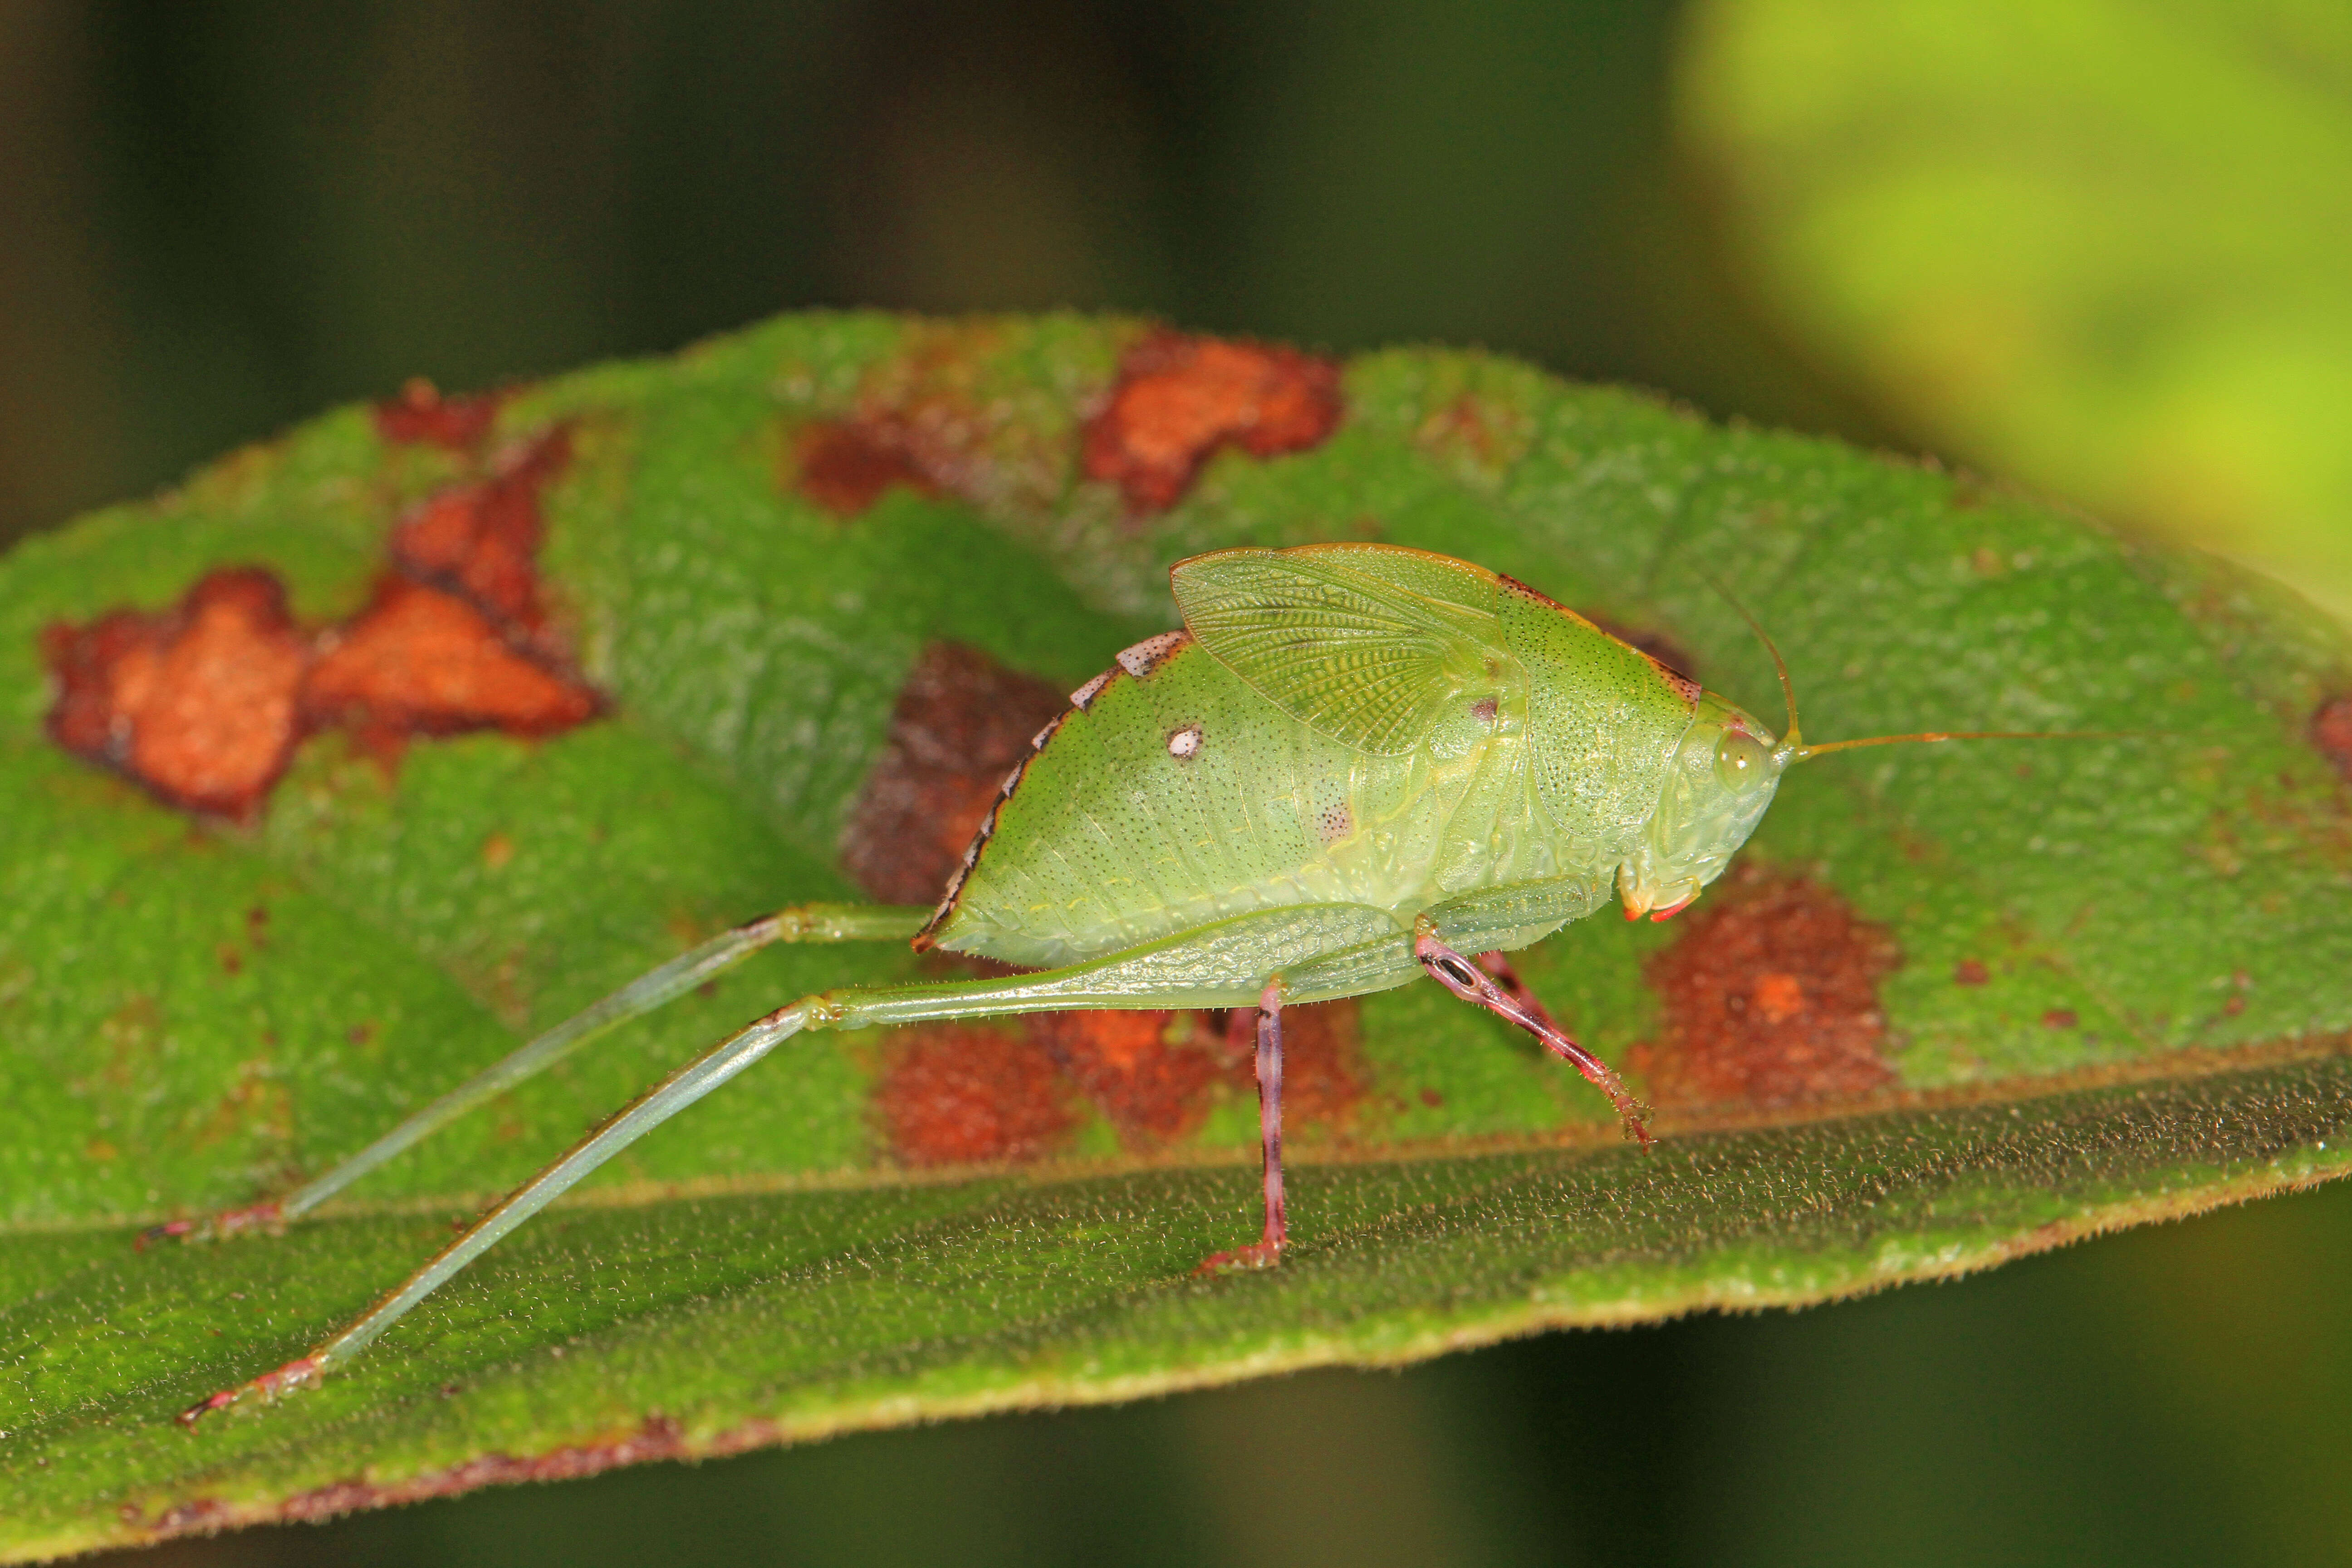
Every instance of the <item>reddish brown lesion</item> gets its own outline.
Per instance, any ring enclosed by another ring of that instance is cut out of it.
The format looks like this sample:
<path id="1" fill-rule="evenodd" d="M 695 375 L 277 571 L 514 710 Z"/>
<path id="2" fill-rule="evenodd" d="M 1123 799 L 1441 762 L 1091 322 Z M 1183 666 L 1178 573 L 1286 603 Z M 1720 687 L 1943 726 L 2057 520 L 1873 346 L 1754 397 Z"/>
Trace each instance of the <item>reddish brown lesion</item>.
<path id="1" fill-rule="evenodd" d="M 843 867 L 873 899 L 885 903 L 926 904 L 938 899 L 994 808 L 1009 772 L 1027 759 L 1040 728 L 1070 710 L 1060 687 L 1010 669 L 976 649 L 952 642 L 935 642 L 923 648 L 897 699 L 884 748 L 855 805 L 842 840 Z"/>
<path id="2" fill-rule="evenodd" d="M 1881 978 L 1900 965 L 1900 952 L 1885 929 L 1859 918 L 1832 890 L 1807 878 L 1779 879 L 1745 869 L 1724 896 L 1689 919 L 1680 941 L 1648 959 L 1643 973 L 1664 1005 L 1667 1025 L 1659 1041 L 1636 1047 L 1632 1064 L 1649 1077 L 1654 1098 L 1663 1106 L 1773 1105 L 1860 1096 L 1892 1082 L 1895 1074 L 1882 1055 L 1887 1028 L 1876 989 Z"/>
<path id="3" fill-rule="evenodd" d="M 2315 711 L 2309 724 L 2309 734 L 2313 744 L 2347 783 L 2352 783 L 2352 694 L 2336 696 L 2323 701 Z"/>
<path id="4" fill-rule="evenodd" d="M 541 492 L 570 461 L 572 446 L 569 429 L 559 426 L 517 449 L 488 479 L 447 487 L 425 500 L 395 527 L 389 544 L 394 565 L 418 580 L 467 597 L 509 628 L 537 636 L 545 625 L 536 559 L 543 536 Z"/>
<path id="5" fill-rule="evenodd" d="M 924 452 L 908 421 L 876 410 L 853 418 L 816 420 L 802 427 L 793 440 L 793 485 L 801 495 L 836 518 L 848 519 L 863 514 L 895 486 L 934 499 L 942 493 L 942 486 L 926 464 Z"/>
<path id="6" fill-rule="evenodd" d="M 596 717 L 604 700 L 566 658 L 551 627 L 537 574 L 541 493 L 570 459 L 569 435 L 560 427 L 515 447 L 488 478 L 450 486 L 425 500 L 394 529 L 388 545 L 393 564 L 361 613 L 334 625 L 297 625 L 281 579 L 259 566 L 215 569 L 164 610 L 114 609 L 81 625 L 55 624 L 42 633 L 42 651 L 57 688 L 47 731 L 62 748 L 129 776 L 168 805 L 243 822 L 256 816 L 306 734 L 349 728 L 377 755 L 394 759 L 408 738 L 493 728 L 518 736 L 548 736 Z M 467 400 L 463 410 L 414 387 L 399 405 L 377 412 L 403 439 L 479 441 L 496 399 Z"/>
<path id="7" fill-rule="evenodd" d="M 1213 452 L 1230 445 L 1260 458 L 1311 449 L 1332 435 L 1344 412 L 1337 362 L 1281 345 L 1194 336 L 1161 330 L 1149 333 L 1123 355 L 1118 381 L 1106 405 L 1086 425 L 1081 464 L 1087 479 L 1117 485 L 1137 512 L 1162 511 L 1182 498 Z"/>
<path id="8" fill-rule="evenodd" d="M 966 1026 L 927 1026 L 885 1037 L 885 1065 L 874 1104 L 895 1156 L 911 1164 L 1022 1163 L 1064 1152 L 1084 1106 L 1090 1104 L 1117 1130 L 1122 1145 L 1138 1154 L 1153 1152 L 1195 1133 L 1220 1099 L 1255 1094 L 1253 1009 L 1229 1013 L 1103 1009 L 1027 1015 L 1021 1034 Z M 1356 1002 L 1349 999 L 1284 1009 L 1285 1104 L 1289 1127 L 1344 1129 L 1368 1091 L 1369 1074 L 1361 1060 Z"/>
<path id="9" fill-rule="evenodd" d="M 888 1147 L 900 1161 L 916 1165 L 979 1163 L 1033 1159 L 1054 1151 L 1077 1123 L 1077 1111 L 1067 1081 L 1058 1073 L 1051 1057 L 1021 1037 L 989 1027 L 941 1024 L 898 1031 L 885 1040 L 886 1063 L 874 1100 Z"/>
<path id="10" fill-rule="evenodd" d="M 468 451 L 478 447 L 488 436 L 499 405 L 508 395 L 502 391 L 446 398 L 430 381 L 420 377 L 409 380 L 396 397 L 377 404 L 373 413 L 379 437 L 391 444 L 438 446 L 454 451 Z"/>
<path id="11" fill-rule="evenodd" d="M 1205 1114 L 1211 1092 L 1227 1075 L 1223 1033 L 1206 1028 L 1200 1015 L 1170 1012 L 1096 1010 L 1035 1015 L 1025 1019 L 1029 1037 L 1045 1058 L 1055 1064 L 1117 1128 L 1129 1146 L 1149 1149 L 1192 1132 Z"/>
<path id="12" fill-rule="evenodd" d="M 283 585 L 267 570 L 242 567 L 216 570 L 197 582 L 175 606 L 159 612 L 113 610 L 83 626 L 52 625 L 43 634 L 42 647 L 58 691 L 47 722 L 52 739 L 71 752 L 119 771 L 172 806 L 242 820 L 250 818 L 289 763 L 301 731 L 298 693 L 309 659 L 309 642 L 289 616 Z"/>
<path id="13" fill-rule="evenodd" d="M 491 729 L 520 737 L 546 737 L 585 722 L 600 711 L 602 699 L 583 681 L 512 642 L 491 618 L 463 597 L 388 573 L 368 606 L 354 619 L 326 635 L 301 689 L 302 713 L 313 727 L 344 726 L 376 753 L 395 752 L 409 738 Z"/>

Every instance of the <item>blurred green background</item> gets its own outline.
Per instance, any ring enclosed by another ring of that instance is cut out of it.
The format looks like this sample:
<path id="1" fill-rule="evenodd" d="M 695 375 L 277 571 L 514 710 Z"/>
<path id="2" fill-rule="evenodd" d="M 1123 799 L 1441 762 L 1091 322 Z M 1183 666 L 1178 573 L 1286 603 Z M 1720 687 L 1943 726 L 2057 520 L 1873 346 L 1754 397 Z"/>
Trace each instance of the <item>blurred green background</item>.
<path id="1" fill-rule="evenodd" d="M 1963 0 L 1278 4 L 551 0 L 194 6 L 0 0 L 0 542 L 130 494 L 339 401 L 384 395 L 417 374 L 460 389 L 673 346 L 778 310 L 833 303 L 930 310 L 1104 307 L 1343 350 L 1403 342 L 1482 342 L 1572 376 L 1642 384 L 1706 411 L 1960 461 L 2110 518 L 2259 561 L 2339 610 L 2352 604 L 2352 15 L 2338 0 Z M 1327 1373 L 1124 1408 L 984 1421 L 473 1497 L 339 1522 L 173 1544 L 142 1557 L 161 1563 L 1853 1563 L 2352 1562 L 2352 1186 L 2105 1240 L 1960 1283 L 1813 1311 L 1542 1338 L 1393 1373 Z"/>

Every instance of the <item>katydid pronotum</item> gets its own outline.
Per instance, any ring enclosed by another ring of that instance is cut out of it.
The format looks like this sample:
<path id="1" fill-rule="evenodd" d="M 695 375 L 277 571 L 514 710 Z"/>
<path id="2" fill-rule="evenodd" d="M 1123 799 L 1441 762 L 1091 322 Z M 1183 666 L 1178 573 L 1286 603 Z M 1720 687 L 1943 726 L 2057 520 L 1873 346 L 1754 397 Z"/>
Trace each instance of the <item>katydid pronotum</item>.
<path id="1" fill-rule="evenodd" d="M 1432 552 L 1365 543 L 1220 551 L 1177 564 L 1171 581 L 1186 629 L 1139 642 L 1076 692 L 1007 781 L 936 909 L 818 905 L 787 909 L 740 926 L 668 962 L 457 1088 L 286 1199 L 165 1232 L 217 1235 L 297 1218 L 449 1121 L 550 1066 L 612 1026 L 660 1006 L 768 943 L 895 940 L 1031 969 L 1010 978 L 819 992 L 770 1013 L 688 1061 L 496 1205 L 380 1301 L 301 1358 L 190 1407 L 187 1422 L 253 1394 L 274 1399 L 349 1362 L 428 1293 L 625 1147 L 804 1030 L 898 1025 L 1064 1008 L 1255 1008 L 1264 1183 L 1260 1239 L 1206 1259 L 1203 1270 L 1276 1265 L 1287 1240 L 1280 1142 L 1282 1007 L 1394 988 L 1423 976 L 1528 1030 L 1610 1098 L 1633 1138 L 1649 1143 L 1643 1110 L 1611 1068 L 1574 1042 L 1515 981 L 1501 957 L 1596 910 L 1615 889 L 1627 918 L 1673 916 L 1717 878 L 1761 818 L 1789 765 L 1848 746 L 1976 737 L 1938 733 L 1805 744 L 1784 665 L 1785 735 L 1513 578 Z"/>

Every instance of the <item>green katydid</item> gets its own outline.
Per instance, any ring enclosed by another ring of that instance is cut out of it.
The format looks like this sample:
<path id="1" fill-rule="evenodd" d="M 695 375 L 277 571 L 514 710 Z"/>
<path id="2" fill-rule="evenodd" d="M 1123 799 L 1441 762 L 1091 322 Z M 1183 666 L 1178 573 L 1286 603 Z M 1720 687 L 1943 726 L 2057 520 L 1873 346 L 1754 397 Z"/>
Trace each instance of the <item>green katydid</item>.
<path id="1" fill-rule="evenodd" d="M 1627 918 L 1668 919 L 1717 877 L 1762 817 L 1787 766 L 1846 746 L 1971 737 L 1937 733 L 1806 745 L 1783 665 L 1786 735 L 1517 581 L 1436 553 L 1368 543 L 1220 551 L 1177 564 L 1171 581 L 1186 627 L 1130 647 L 1045 728 L 1005 784 L 936 909 L 828 905 L 785 910 L 747 923 L 670 961 L 463 1084 L 286 1199 L 165 1232 L 215 1234 L 299 1217 L 433 1131 L 630 1017 L 653 1010 L 770 942 L 898 940 L 1033 968 L 1011 978 L 828 991 L 782 1006 L 688 1061 L 490 1210 L 374 1306 L 299 1360 L 192 1406 L 187 1422 L 251 1394 L 275 1398 L 352 1360 L 425 1295 L 622 1149 L 800 1033 L 1067 1008 L 1255 1008 L 1264 1181 L 1263 1227 L 1258 1241 L 1208 1258 L 1202 1269 L 1276 1265 L 1287 1240 L 1280 1149 L 1282 1006 L 1367 994 L 1427 976 L 1530 1032 L 1611 1098 L 1632 1136 L 1648 1143 L 1643 1111 L 1612 1069 L 1569 1037 L 1516 981 L 1503 958 L 1620 896 Z"/>

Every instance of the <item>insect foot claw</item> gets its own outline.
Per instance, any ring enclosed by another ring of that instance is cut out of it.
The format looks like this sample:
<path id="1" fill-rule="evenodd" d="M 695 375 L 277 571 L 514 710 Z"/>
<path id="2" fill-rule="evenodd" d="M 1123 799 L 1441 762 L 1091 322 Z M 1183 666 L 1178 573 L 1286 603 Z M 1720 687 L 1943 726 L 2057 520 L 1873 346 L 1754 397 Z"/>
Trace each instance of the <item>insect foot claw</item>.
<path id="1" fill-rule="evenodd" d="M 1279 1266 L 1283 1248 L 1279 1243 L 1262 1243 L 1215 1254 L 1205 1259 L 1193 1271 L 1196 1276 L 1213 1275 L 1236 1269 L 1264 1269 Z"/>
<path id="2" fill-rule="evenodd" d="M 280 1203 L 273 1200 L 224 1212 L 207 1218 L 178 1219 L 146 1228 L 134 1238 L 134 1250 L 142 1251 L 152 1243 L 169 1239 L 197 1241 L 219 1239 L 250 1230 L 282 1230 L 283 1219 Z"/>
<path id="3" fill-rule="evenodd" d="M 204 1415 L 239 1403 L 247 1394 L 257 1394 L 264 1403 L 270 1403 L 289 1393 L 318 1381 L 321 1364 L 317 1358 L 306 1355 L 238 1386 L 215 1393 L 179 1412 L 174 1419 L 192 1431 Z"/>

